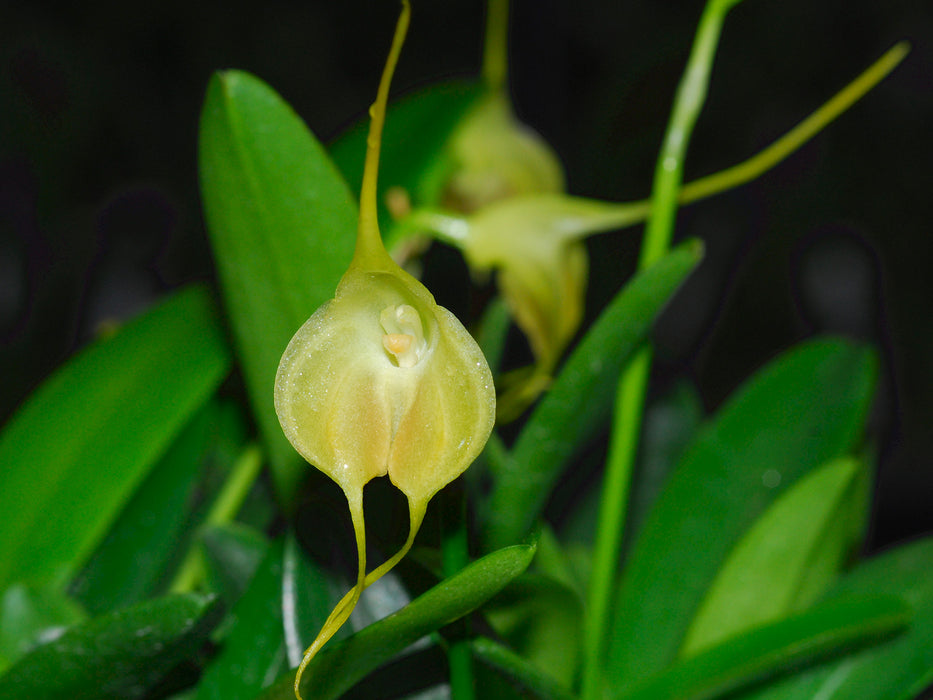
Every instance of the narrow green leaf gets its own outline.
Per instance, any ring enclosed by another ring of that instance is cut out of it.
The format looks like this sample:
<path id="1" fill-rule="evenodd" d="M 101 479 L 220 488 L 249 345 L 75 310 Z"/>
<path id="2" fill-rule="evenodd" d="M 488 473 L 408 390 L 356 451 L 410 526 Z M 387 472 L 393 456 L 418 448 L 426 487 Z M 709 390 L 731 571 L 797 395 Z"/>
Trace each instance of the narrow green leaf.
<path id="1" fill-rule="evenodd" d="M 321 304 L 332 298 L 338 281 L 352 258 L 357 218 L 354 198 L 324 150 L 295 113 L 269 86 L 247 72 L 229 71 L 215 75 L 209 84 L 201 118 L 199 152 L 200 181 L 207 223 L 252 405 L 270 456 L 280 498 L 287 504 L 306 466 L 282 434 L 273 406 L 274 379 L 280 356 L 294 333 Z"/>
<path id="2" fill-rule="evenodd" d="M 905 633 L 883 645 L 867 649 L 855 655 L 830 662 L 739 696 L 743 700 L 877 700 L 912 700 L 920 695 L 933 680 L 933 538 L 927 538 L 889 551 L 863 563 L 844 577 L 826 598 L 827 602 L 847 600 L 867 595 L 897 595 L 907 601 L 914 613 L 910 625 Z"/>
<path id="3" fill-rule="evenodd" d="M 191 541 L 191 534 L 201 522 L 197 518 L 198 492 L 210 492 L 211 466 L 219 451 L 225 451 L 229 442 L 244 442 L 245 428 L 234 407 L 214 399 L 197 412 L 126 504 L 105 538 L 71 586 L 71 592 L 94 615 L 135 603 L 165 591 L 171 575 Z"/>
<path id="4" fill-rule="evenodd" d="M 311 644 L 332 610 L 345 592 L 336 586 L 324 569 L 305 556 L 293 532 L 289 531 L 286 537 L 283 556 L 281 599 L 286 654 L 289 668 L 297 667 L 303 657 L 304 650 Z"/>
<path id="5" fill-rule="evenodd" d="M 850 451 L 862 432 L 864 419 L 873 393 L 876 360 L 870 349 L 839 340 L 816 340 L 785 353 L 750 380 L 704 428 L 686 452 L 642 528 L 623 573 L 621 590 L 612 626 L 606 682 L 617 694 L 623 687 L 672 663 L 681 647 L 687 628 L 720 566 L 743 534 L 775 498 L 815 467 Z"/>
<path id="6" fill-rule="evenodd" d="M 251 700 L 286 667 L 286 660 L 281 598 L 283 545 L 280 541 L 268 549 L 268 554 L 260 565 L 246 592 L 232 610 L 233 622 L 224 640 L 220 653 L 207 667 L 199 684 L 197 700 Z"/>
<path id="7" fill-rule="evenodd" d="M 191 288 L 178 293 L 121 329 L 112 337 L 94 343 L 50 377 L 9 422 L 0 438 L 0 510 L 3 514 L 0 531 L 0 590 L 15 580 L 52 580 L 63 585 L 100 541 L 126 502 L 191 415 L 214 391 L 228 371 L 231 360 L 217 315 L 207 291 L 201 288 Z"/>
<path id="8" fill-rule="evenodd" d="M 497 472 L 486 514 L 486 546 L 492 548 L 521 540 L 531 528 L 546 503 L 554 484 L 574 453 L 585 445 L 606 423 L 615 395 L 615 386 L 618 376 L 633 352 L 645 339 L 654 320 L 683 281 L 702 258 L 702 245 L 695 240 L 680 246 L 653 266 L 636 276 L 611 302 L 569 358 L 547 394 L 535 410 L 516 441 L 511 460 L 503 461 L 504 468 Z"/>
<path id="9" fill-rule="evenodd" d="M 43 642 L 61 633 L 63 629 L 83 621 L 87 616 L 83 609 L 59 590 L 14 584 L 5 591 L 0 602 L 0 674 L 11 664 Z"/>
<path id="10" fill-rule="evenodd" d="M 566 688 L 510 649 L 486 637 L 480 637 L 470 642 L 470 649 L 477 660 L 498 671 L 509 679 L 519 690 L 523 698 L 530 697 L 542 700 L 572 700 L 575 696 Z"/>
<path id="11" fill-rule="evenodd" d="M 826 604 L 734 637 L 673 666 L 640 684 L 630 691 L 609 696 L 624 700 L 709 700 L 776 675 L 881 641 L 904 629 L 911 619 L 911 609 L 900 599 L 893 596 L 876 596 L 865 598 L 855 598 L 832 604 Z"/>
<path id="12" fill-rule="evenodd" d="M 304 697 L 326 700 L 337 698 L 370 672 L 388 661 L 418 639 L 466 615 L 487 601 L 527 568 L 534 554 L 534 546 L 518 545 L 496 551 L 472 563 L 458 574 L 443 581 L 394 614 L 375 623 L 346 639 L 325 648 L 308 666 L 302 680 L 302 693 Z M 294 673 L 288 673 L 262 696 L 267 700 L 285 700 L 293 697 Z"/>
<path id="13" fill-rule="evenodd" d="M 248 526 L 234 522 L 206 527 L 201 535 L 206 571 L 211 590 L 217 593 L 228 606 L 233 606 L 247 590 L 262 561 L 266 559 L 269 548 L 269 541 L 262 533 Z"/>
<path id="14" fill-rule="evenodd" d="M 393 250 L 392 219 L 385 207 L 385 192 L 391 188 L 403 188 L 414 206 L 437 206 L 440 202 L 442 185 L 450 165 L 444 151 L 451 133 L 482 93 L 481 83 L 461 81 L 435 84 L 399 99 L 389 106 L 385 124 L 379 178 L 379 221 L 389 250 Z M 355 194 L 360 191 L 369 121 L 365 116 L 329 144 L 330 153 Z"/>
<path id="15" fill-rule="evenodd" d="M 190 594 L 165 597 L 116 611 L 71 628 L 56 640 L 37 648 L 14 665 L 0 679 L 0 696 L 6 700 L 73 700 L 140 696 L 169 670 L 193 653 L 205 640 L 217 618 L 218 609 L 212 598 Z"/>
<path id="16" fill-rule="evenodd" d="M 824 578 L 818 585 L 805 585 L 809 592 L 824 590 L 831 582 L 851 547 L 851 542 L 837 542 L 844 547 L 843 551 L 820 552 L 832 560 L 830 566 L 813 566 L 813 555 L 822 541 L 838 522 L 862 465 L 852 458 L 841 458 L 830 462 L 806 475 L 774 501 L 737 544 L 713 581 L 687 633 L 681 652 L 681 657 L 688 657 L 709 646 L 750 628 L 775 620 L 810 604 L 812 600 L 799 600 L 799 593 L 815 570 Z"/>

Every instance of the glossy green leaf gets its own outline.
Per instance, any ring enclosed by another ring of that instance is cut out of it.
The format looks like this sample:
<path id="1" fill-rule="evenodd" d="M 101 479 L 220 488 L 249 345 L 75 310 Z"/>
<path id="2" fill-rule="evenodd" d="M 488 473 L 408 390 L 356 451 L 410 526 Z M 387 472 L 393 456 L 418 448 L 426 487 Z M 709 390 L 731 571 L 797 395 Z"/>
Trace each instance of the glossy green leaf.
<path id="1" fill-rule="evenodd" d="M 840 458 L 807 474 L 775 500 L 737 544 L 713 581 L 687 633 L 680 656 L 688 657 L 707 647 L 745 630 L 782 617 L 811 603 L 812 599 L 801 600 L 799 596 L 802 588 L 811 594 L 829 586 L 853 543 L 835 540 L 843 547 L 842 551 L 828 551 L 820 547 L 822 541 L 838 522 L 862 466 L 853 458 Z M 829 565 L 813 566 L 813 556 L 817 552 L 831 560 Z M 817 583 L 807 583 L 815 571 L 823 580 Z"/>
<path id="2" fill-rule="evenodd" d="M 470 642 L 470 648 L 475 658 L 482 663 L 497 670 L 511 681 L 512 685 L 516 687 L 522 698 L 537 698 L 541 700 L 572 700 L 575 696 L 565 687 L 504 645 L 485 637 L 480 637 Z"/>
<path id="3" fill-rule="evenodd" d="M 345 592 L 342 588 L 338 589 L 323 568 L 309 558 L 305 556 L 294 534 L 291 530 L 286 536 L 283 554 L 281 600 L 286 655 L 289 669 L 296 667 L 302 659 L 304 651 L 312 642 L 333 608 Z"/>
<path id="4" fill-rule="evenodd" d="M 232 610 L 232 622 L 223 641 L 220 652 L 206 668 L 198 687 L 197 700 L 219 699 L 232 700 L 248 700 L 254 697 L 287 667 L 281 602 L 283 544 L 279 541 L 269 549 L 245 593 Z"/>
<path id="5" fill-rule="evenodd" d="M 95 548 L 134 491 L 196 409 L 215 390 L 228 371 L 231 359 L 215 309 L 207 291 L 201 288 L 191 288 L 178 293 L 121 329 L 113 336 L 92 344 L 49 378 L 8 423 L 0 438 L 0 510 L 3 514 L 0 529 L 0 590 L 15 580 L 52 580 L 63 585 Z"/>
<path id="6" fill-rule="evenodd" d="M 582 602 L 574 590 L 548 577 L 532 573 L 526 573 L 515 580 L 484 608 L 485 617 L 499 636 L 524 659 L 559 685 L 571 687 L 578 671 L 582 614 Z"/>
<path id="7" fill-rule="evenodd" d="M 248 588 L 261 563 L 268 556 L 269 542 L 263 533 L 243 524 L 233 522 L 209 527 L 202 532 L 201 537 L 207 576 L 211 588 L 228 605 L 234 605 Z"/>
<path id="8" fill-rule="evenodd" d="M 551 489 L 572 456 L 603 428 L 613 403 L 617 378 L 633 352 L 645 339 L 654 320 L 683 281 L 702 258 L 702 245 L 695 240 L 680 246 L 649 269 L 637 275 L 611 302 L 569 358 L 547 394 L 532 414 L 517 440 L 510 459 L 497 473 L 487 510 L 486 545 L 493 548 L 521 540 L 531 528 L 548 499 Z"/>
<path id="9" fill-rule="evenodd" d="M 191 543 L 191 534 L 201 521 L 197 516 L 198 494 L 212 491 L 210 469 L 219 452 L 225 452 L 227 442 L 244 442 L 245 428 L 232 405 L 223 405 L 216 399 L 207 403 L 192 419 L 129 500 L 105 538 L 71 586 L 71 592 L 94 615 L 139 602 L 164 590 L 174 569 Z"/>
<path id="10" fill-rule="evenodd" d="M 790 670 L 862 647 L 878 643 L 904 629 L 911 619 L 911 610 L 902 600 L 894 596 L 876 596 L 864 598 L 855 598 L 831 604 L 826 604 L 739 635 L 672 666 L 629 691 L 609 695 L 620 700 L 708 700 Z"/>
<path id="11" fill-rule="evenodd" d="M 436 84 L 395 101 L 389 107 L 385 124 L 379 176 L 379 220 L 388 249 L 392 251 L 392 220 L 385 207 L 385 192 L 390 188 L 404 188 L 414 206 L 433 206 L 439 203 L 443 181 L 449 167 L 444 149 L 453 130 L 483 92 L 480 83 L 462 81 Z M 332 156 L 354 193 L 360 192 L 369 122 L 365 116 L 334 140 L 328 147 Z"/>
<path id="12" fill-rule="evenodd" d="M 6 700 L 73 700 L 139 696 L 182 660 L 188 658 L 205 640 L 217 618 L 218 607 L 212 598 L 191 594 L 170 596 L 116 611 L 71 628 L 57 639 L 34 650 L 9 669 L 0 679 L 0 696 Z"/>
<path id="13" fill-rule="evenodd" d="M 282 434 L 273 406 L 274 377 L 282 354 L 293 334 L 321 304 L 333 297 L 338 281 L 352 258 L 357 218 L 354 198 L 324 150 L 295 113 L 271 88 L 249 73 L 230 71 L 214 75 L 209 85 L 201 118 L 199 152 L 200 177 L 205 216 L 253 408 L 270 456 L 280 498 L 287 504 L 306 466 Z"/>
<path id="14" fill-rule="evenodd" d="M 889 551 L 863 563 L 844 577 L 827 597 L 827 601 L 843 601 L 866 595 L 896 595 L 906 600 L 913 610 L 912 620 L 905 633 L 880 646 L 864 650 L 853 656 L 833 661 L 739 696 L 743 700 L 869 700 L 914 700 L 933 680 L 933 552 L 933 538 L 927 538 Z"/>
<path id="15" fill-rule="evenodd" d="M 327 647 L 308 665 L 302 680 L 302 696 L 318 700 L 329 700 L 338 697 L 366 675 L 389 660 L 418 639 L 468 614 L 487 601 L 527 568 L 534 554 L 534 546 L 518 545 L 496 551 L 472 563 L 459 573 L 441 582 L 397 612 L 369 626 L 346 639 Z M 289 673 L 279 681 L 262 697 L 266 700 L 286 700 L 293 697 L 294 673 Z"/>
<path id="16" fill-rule="evenodd" d="M 813 468 L 850 451 L 860 436 L 873 391 L 876 368 L 875 356 L 868 348 L 839 340 L 824 339 L 809 342 L 781 356 L 747 382 L 698 435 L 685 454 L 643 526 L 625 567 L 611 634 L 606 681 L 616 695 L 625 686 L 674 662 L 688 627 L 719 568 L 742 536 L 773 500 Z"/>
<path id="17" fill-rule="evenodd" d="M 59 590 L 14 584 L 5 591 L 0 602 L 0 674 L 11 664 L 43 642 L 61 633 L 63 629 L 83 621 L 87 616 L 83 609 Z"/>

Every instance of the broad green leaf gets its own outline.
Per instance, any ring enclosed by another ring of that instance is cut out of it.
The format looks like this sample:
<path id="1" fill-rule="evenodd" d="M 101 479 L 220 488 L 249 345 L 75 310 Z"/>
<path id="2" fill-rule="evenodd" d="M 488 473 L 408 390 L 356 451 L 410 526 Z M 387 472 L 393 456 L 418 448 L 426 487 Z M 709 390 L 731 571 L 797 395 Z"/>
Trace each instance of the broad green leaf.
<path id="1" fill-rule="evenodd" d="M 499 636 L 524 659 L 559 685 L 570 687 L 574 682 L 578 669 L 582 614 L 582 603 L 575 591 L 552 579 L 538 574 L 526 573 L 516 579 L 483 608 L 485 617 Z"/>
<path id="2" fill-rule="evenodd" d="M 218 609 L 212 598 L 191 594 L 170 596 L 116 611 L 71 628 L 56 640 L 35 649 L 10 668 L 0 679 L 0 696 L 6 700 L 58 700 L 65 697 L 71 700 L 140 696 L 178 663 L 187 658 L 204 642 L 217 618 Z"/>
<path id="3" fill-rule="evenodd" d="M 553 486 L 572 456 L 602 429 L 612 407 L 618 376 L 633 352 L 645 339 L 654 320 L 683 281 L 702 258 L 702 245 L 692 241 L 682 245 L 628 283 L 609 304 L 569 358 L 547 394 L 532 414 L 517 440 L 510 460 L 497 472 L 486 513 L 486 546 L 493 548 L 521 540 L 531 528 L 547 501 Z"/>
<path id="4" fill-rule="evenodd" d="M 395 101 L 389 107 L 385 124 L 379 176 L 379 220 L 389 250 L 393 250 L 392 221 L 385 206 L 385 192 L 391 188 L 403 188 L 414 206 L 433 206 L 439 203 L 443 181 L 449 167 L 445 147 L 453 130 L 482 93 L 481 84 L 472 82 L 438 83 Z M 330 153 L 355 194 L 360 191 L 369 123 L 367 118 L 363 118 L 348 129 L 329 145 Z"/>
<path id="5" fill-rule="evenodd" d="M 623 571 L 620 594 L 611 627 L 606 682 L 616 694 L 625 686 L 674 662 L 688 627 L 718 570 L 744 533 L 778 496 L 812 469 L 851 450 L 861 434 L 874 387 L 876 358 L 868 348 L 840 340 L 822 339 L 806 343 L 781 356 L 745 384 L 698 435 L 684 455 L 641 530 Z"/>
<path id="6" fill-rule="evenodd" d="M 227 443 L 245 441 L 245 428 L 231 404 L 223 405 L 216 399 L 207 403 L 192 419 L 129 500 L 105 538 L 71 586 L 72 594 L 94 615 L 139 602 L 164 590 L 174 569 L 191 543 L 191 534 L 201 521 L 197 518 L 198 494 L 212 491 L 209 471 L 218 453 L 227 451 Z"/>
<path id="7" fill-rule="evenodd" d="M 826 601 L 844 601 L 867 595 L 897 595 L 907 601 L 914 612 L 911 622 L 905 633 L 884 644 L 777 681 L 772 685 L 737 696 L 743 700 L 906 700 L 918 698 L 933 680 L 933 551 L 933 537 L 896 548 L 864 562 L 845 576 L 826 597 Z"/>
<path id="8" fill-rule="evenodd" d="M 50 580 L 62 586 L 96 547 L 134 491 L 196 409 L 215 390 L 228 371 L 231 360 L 217 315 L 208 293 L 203 288 L 191 288 L 178 293 L 107 338 L 88 347 L 50 377 L 13 417 L 0 436 L 0 550 L 0 591 L 15 580 L 37 581 Z"/>
<path id="9" fill-rule="evenodd" d="M 0 602 L 0 675 L 11 664 L 40 644 L 57 635 L 65 628 L 83 621 L 87 616 L 84 610 L 66 595 L 59 590 L 14 584 L 5 591 Z"/>
<path id="10" fill-rule="evenodd" d="M 542 700 L 572 700 L 575 696 L 566 688 L 521 656 L 499 643 L 486 637 L 481 637 L 470 641 L 470 648 L 475 658 L 482 663 L 495 669 L 510 680 L 518 689 L 522 698 L 538 698 Z"/>
<path id="11" fill-rule="evenodd" d="M 841 552 L 820 550 L 821 542 L 834 528 L 863 466 L 851 458 L 840 458 L 807 474 L 775 500 L 737 544 L 713 581 L 687 633 L 681 652 L 681 657 L 689 657 L 709 646 L 750 628 L 778 619 L 811 603 L 812 599 L 800 600 L 799 593 L 804 588 L 810 593 L 827 588 L 854 543 L 836 540 L 843 548 Z M 828 566 L 813 566 L 813 555 L 818 551 L 831 560 Z M 816 584 L 806 584 L 815 571 L 823 579 Z"/>
<path id="12" fill-rule="evenodd" d="M 855 648 L 876 644 L 904 629 L 911 619 L 911 609 L 902 600 L 894 596 L 871 596 L 825 604 L 770 624 L 750 630 L 676 664 L 639 684 L 628 692 L 609 694 L 615 700 L 709 700 L 791 670 L 851 651 Z"/>
<path id="13" fill-rule="evenodd" d="M 338 697 L 366 675 L 388 661 L 418 639 L 468 614 L 487 601 L 527 568 L 534 554 L 534 548 L 529 545 L 517 545 L 496 551 L 472 563 L 459 573 L 443 581 L 394 614 L 369 626 L 346 639 L 327 647 L 308 665 L 302 680 L 302 696 L 318 700 L 329 700 Z M 264 700 L 285 700 L 293 697 L 294 673 L 288 673 L 263 695 Z"/>
<path id="14" fill-rule="evenodd" d="M 282 563 L 283 545 L 280 541 L 270 547 L 245 593 L 232 610 L 232 623 L 223 641 L 220 652 L 207 667 L 199 684 L 197 700 L 221 699 L 232 700 L 249 700 L 255 696 L 287 667 L 282 616 Z"/>
<path id="15" fill-rule="evenodd" d="M 234 522 L 206 527 L 201 535 L 207 579 L 211 590 L 217 593 L 226 604 L 232 606 L 238 601 L 248 588 L 261 563 L 267 556 L 269 548 L 269 541 L 262 533 L 248 526 Z"/>
<path id="16" fill-rule="evenodd" d="M 352 258 L 357 216 L 353 197 L 323 148 L 288 105 L 266 84 L 246 72 L 229 71 L 215 75 L 210 81 L 201 118 L 199 150 L 200 180 L 206 220 L 255 416 L 268 449 L 279 495 L 287 505 L 306 466 L 282 434 L 273 406 L 274 377 L 283 351 L 294 333 L 321 304 L 332 298 L 339 280 Z"/>

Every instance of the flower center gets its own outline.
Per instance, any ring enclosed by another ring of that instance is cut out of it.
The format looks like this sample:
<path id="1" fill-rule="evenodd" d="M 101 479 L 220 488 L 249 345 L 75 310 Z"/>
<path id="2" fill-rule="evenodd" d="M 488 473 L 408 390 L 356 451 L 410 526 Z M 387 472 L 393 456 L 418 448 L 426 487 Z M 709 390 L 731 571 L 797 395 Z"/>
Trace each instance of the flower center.
<path id="1" fill-rule="evenodd" d="M 420 316 L 415 308 L 410 305 L 402 304 L 388 307 L 381 312 L 380 323 L 385 333 L 382 340 L 384 348 L 397 366 L 404 368 L 414 367 L 422 358 L 427 347 Z"/>

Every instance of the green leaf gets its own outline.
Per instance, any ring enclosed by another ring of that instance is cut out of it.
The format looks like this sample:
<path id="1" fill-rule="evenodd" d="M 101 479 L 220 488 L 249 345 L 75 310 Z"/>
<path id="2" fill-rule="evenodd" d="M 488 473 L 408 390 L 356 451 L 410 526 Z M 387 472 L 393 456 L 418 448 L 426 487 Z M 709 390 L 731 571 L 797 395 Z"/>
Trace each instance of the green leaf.
<path id="1" fill-rule="evenodd" d="M 510 649 L 486 637 L 480 637 L 470 642 L 470 648 L 475 658 L 484 664 L 496 670 L 509 679 L 513 685 L 517 686 L 522 698 L 530 697 L 542 700 L 572 700 L 575 696 L 566 688 Z"/>
<path id="2" fill-rule="evenodd" d="M 493 548 L 521 540 L 531 528 L 547 501 L 551 490 L 572 456 L 603 428 L 612 406 L 618 376 L 633 352 L 645 339 L 654 320 L 683 281 L 702 258 L 702 244 L 692 241 L 680 246 L 653 266 L 635 277 L 609 304 L 569 358 L 547 394 L 532 414 L 517 440 L 512 455 L 497 473 L 486 513 L 486 546 Z"/>
<path id="3" fill-rule="evenodd" d="M 624 700 L 708 700 L 807 664 L 811 664 L 868 644 L 875 644 L 904 628 L 912 618 L 910 608 L 899 598 L 892 596 L 876 596 L 865 598 L 856 598 L 820 606 L 734 637 L 673 666 L 640 684 L 629 692 L 610 694 L 611 698 Z"/>
<path id="4" fill-rule="evenodd" d="M 703 429 L 686 452 L 642 528 L 623 573 L 620 595 L 612 624 L 606 681 L 617 694 L 623 687 L 672 663 L 681 647 L 688 626 L 721 565 L 740 538 L 775 498 L 815 467 L 850 451 L 862 433 L 864 419 L 873 393 L 876 361 L 869 348 L 838 340 L 811 341 L 784 354 L 752 378 Z"/>
<path id="5" fill-rule="evenodd" d="M 281 603 L 283 611 L 287 611 L 283 618 L 286 651 L 289 667 L 296 667 L 302 661 L 304 650 L 311 644 L 332 610 L 343 594 L 332 582 L 330 576 L 312 560 L 305 556 L 293 532 L 289 531 L 286 537 L 283 556 Z"/>
<path id="6" fill-rule="evenodd" d="M 218 609 L 212 598 L 190 594 L 165 597 L 116 611 L 71 628 L 56 640 L 35 649 L 12 667 L 0 679 L 0 697 L 11 700 L 56 700 L 63 698 L 74 700 L 116 697 L 138 697 L 178 663 L 187 658 L 204 642 L 217 618 Z"/>
<path id="7" fill-rule="evenodd" d="M 807 474 L 775 500 L 737 544 L 712 583 L 687 633 L 681 653 L 685 657 L 752 627 L 778 619 L 814 601 L 798 597 L 804 587 L 809 594 L 824 591 L 838 572 L 853 542 L 831 538 L 842 550 L 827 551 L 819 546 L 840 522 L 840 514 L 863 466 L 851 458 L 839 458 Z M 827 565 L 814 566 L 813 557 L 817 551 L 830 560 Z M 822 579 L 817 583 L 807 583 L 815 572 Z"/>
<path id="8" fill-rule="evenodd" d="M 233 606 L 247 590 L 262 561 L 267 557 L 270 543 L 262 533 L 248 526 L 234 522 L 207 527 L 201 535 L 201 541 L 204 551 L 207 576 L 211 590 L 215 591 L 227 605 Z"/>
<path id="9" fill-rule="evenodd" d="M 318 700 L 330 700 L 339 696 L 372 671 L 388 661 L 418 639 L 466 615 L 487 601 L 527 568 L 534 554 L 534 546 L 518 545 L 496 551 L 472 563 L 459 573 L 443 581 L 397 612 L 375 623 L 346 639 L 325 648 L 308 666 L 302 679 L 302 696 Z M 276 683 L 263 697 L 267 700 L 284 700 L 293 698 L 294 673 L 290 672 Z"/>
<path id="10" fill-rule="evenodd" d="M 190 535 L 202 521 L 197 517 L 198 493 L 210 492 L 209 474 L 214 460 L 231 443 L 242 444 L 245 439 L 245 427 L 231 404 L 222 404 L 216 398 L 206 404 L 192 419 L 125 505 L 120 515 L 71 587 L 72 594 L 94 615 L 139 602 L 164 590 L 171 574 L 192 539 Z"/>
<path id="11" fill-rule="evenodd" d="M 14 584 L 5 591 L 0 602 L 0 674 L 12 663 L 44 641 L 60 634 L 63 629 L 84 620 L 87 616 L 84 610 L 59 590 L 32 587 L 21 584 Z"/>
<path id="12" fill-rule="evenodd" d="M 575 591 L 552 579 L 538 574 L 526 573 L 516 579 L 484 607 L 484 614 L 492 627 L 502 639 L 524 659 L 559 686 L 571 687 L 578 671 L 582 614 L 582 603 Z"/>
<path id="13" fill-rule="evenodd" d="M 859 565 L 842 579 L 826 597 L 826 601 L 843 601 L 867 595 L 897 595 L 907 601 L 914 613 L 910 625 L 905 633 L 887 643 L 780 680 L 772 685 L 741 695 L 742 700 L 868 700 L 911 700 L 919 696 L 933 680 L 933 538 L 927 538 L 884 553 Z"/>
<path id="14" fill-rule="evenodd" d="M 248 700 L 254 697 L 286 667 L 285 643 L 282 619 L 282 562 L 283 546 L 280 540 L 270 548 L 245 593 L 232 610 L 233 622 L 225 638 L 220 653 L 206 668 L 198 688 L 197 700 L 221 698 L 228 700 Z"/>
<path id="15" fill-rule="evenodd" d="M 433 206 L 439 204 L 442 184 L 450 165 L 445 152 L 448 139 L 460 121 L 482 94 L 482 87 L 479 83 L 461 81 L 435 84 L 392 103 L 389 107 L 385 123 L 378 185 L 379 221 L 389 250 L 393 249 L 392 220 L 385 207 L 385 191 L 399 186 L 407 192 L 414 206 Z M 369 125 L 368 117 L 364 117 L 348 129 L 330 144 L 331 155 L 355 194 L 360 191 Z"/>
<path id="16" fill-rule="evenodd" d="M 279 495 L 287 505 L 306 467 L 281 431 L 273 406 L 274 379 L 280 357 L 291 337 L 320 305 L 333 297 L 338 282 L 352 257 L 357 220 L 354 198 L 324 150 L 295 113 L 271 88 L 249 73 L 232 71 L 216 74 L 210 81 L 201 118 L 199 150 L 200 181 L 207 224 L 254 412 L 270 456 Z"/>
<path id="17" fill-rule="evenodd" d="M 228 371 L 231 360 L 212 301 L 204 288 L 191 288 L 178 293 L 118 331 L 114 336 L 97 342 L 80 353 L 48 379 L 10 421 L 0 438 L 0 512 L 4 514 L 0 526 L 0 591 L 15 580 L 52 580 L 62 586 L 95 548 L 134 491 L 196 409 L 215 390 Z"/>

